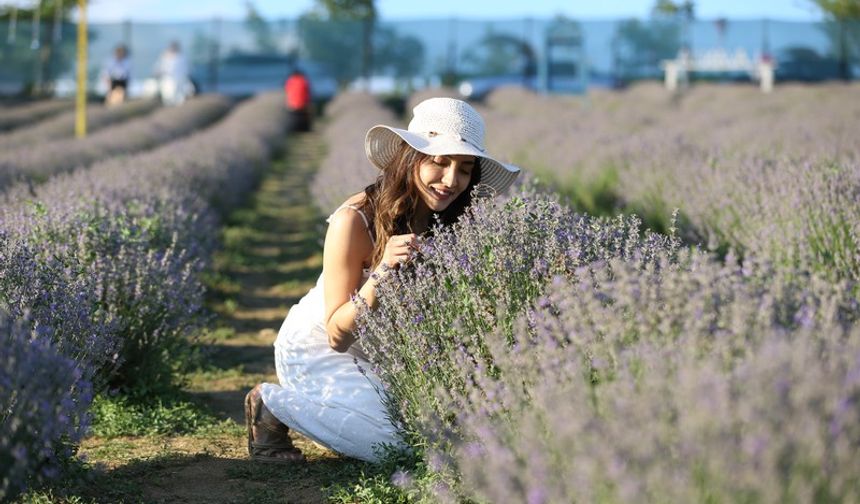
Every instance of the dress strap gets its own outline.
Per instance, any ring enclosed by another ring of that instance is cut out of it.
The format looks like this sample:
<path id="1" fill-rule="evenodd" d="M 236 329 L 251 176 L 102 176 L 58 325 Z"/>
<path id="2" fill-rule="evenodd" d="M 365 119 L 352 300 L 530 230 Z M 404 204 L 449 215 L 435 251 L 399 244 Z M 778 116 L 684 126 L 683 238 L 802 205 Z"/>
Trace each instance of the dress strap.
<path id="1" fill-rule="evenodd" d="M 334 211 L 328 218 L 325 222 L 330 222 L 333 216 L 342 209 L 347 208 L 351 209 L 356 212 L 360 215 L 364 223 L 372 244 L 375 245 L 375 241 L 370 229 L 369 221 L 367 217 L 363 211 L 356 206 L 349 204 L 343 204 Z"/>

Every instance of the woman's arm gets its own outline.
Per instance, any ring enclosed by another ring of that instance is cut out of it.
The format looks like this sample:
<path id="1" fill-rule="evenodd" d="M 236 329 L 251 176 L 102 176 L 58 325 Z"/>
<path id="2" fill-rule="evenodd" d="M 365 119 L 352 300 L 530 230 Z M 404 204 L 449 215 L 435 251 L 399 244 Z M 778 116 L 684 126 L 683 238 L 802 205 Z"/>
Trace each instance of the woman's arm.
<path id="1" fill-rule="evenodd" d="M 346 208 L 335 213 L 330 221 L 324 244 L 323 273 L 326 330 L 328 334 L 330 347 L 344 353 L 354 341 L 355 318 L 357 313 L 350 297 L 361 286 L 363 265 L 366 258 L 370 257 L 373 246 L 362 218 L 356 211 Z M 374 286 L 362 286 L 364 292 L 375 299 Z"/>
<path id="2" fill-rule="evenodd" d="M 362 285 L 362 275 L 364 263 L 372 254 L 373 246 L 363 220 L 355 210 L 345 209 L 338 212 L 331 218 L 324 245 L 323 272 L 325 311 L 325 325 L 331 347 L 336 351 L 345 352 L 355 340 L 354 334 L 357 311 L 351 300 L 351 295 L 357 292 L 371 308 L 376 306 L 376 296 L 377 276 L 381 276 L 385 267 L 395 267 L 399 261 L 405 260 L 410 256 L 415 245 L 415 234 L 393 236 L 388 240 L 381 264 L 376 269 L 375 273 Z"/>

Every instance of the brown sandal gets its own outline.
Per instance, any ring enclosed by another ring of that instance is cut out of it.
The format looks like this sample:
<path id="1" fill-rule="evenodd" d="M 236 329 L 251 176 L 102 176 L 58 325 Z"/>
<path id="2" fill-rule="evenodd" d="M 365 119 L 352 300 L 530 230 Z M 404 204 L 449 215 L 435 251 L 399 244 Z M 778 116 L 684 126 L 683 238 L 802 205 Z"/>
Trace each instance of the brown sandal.
<path id="1" fill-rule="evenodd" d="M 294 446 L 290 437 L 288 427 L 279 421 L 264 405 L 261 395 L 261 385 L 257 384 L 245 397 L 245 416 L 248 435 L 248 450 L 250 458 L 254 461 L 272 463 L 290 463 L 304 461 L 305 457 L 299 449 Z"/>

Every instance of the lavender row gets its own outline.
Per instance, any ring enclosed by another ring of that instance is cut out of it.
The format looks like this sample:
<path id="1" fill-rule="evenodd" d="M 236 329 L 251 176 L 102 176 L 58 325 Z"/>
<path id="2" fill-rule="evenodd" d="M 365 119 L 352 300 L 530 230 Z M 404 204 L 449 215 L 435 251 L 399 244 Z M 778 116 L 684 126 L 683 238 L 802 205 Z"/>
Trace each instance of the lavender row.
<path id="1" fill-rule="evenodd" d="M 55 476 L 71 445 L 80 440 L 88 426 L 87 408 L 91 401 L 92 387 L 83 377 L 79 363 L 61 354 L 51 343 L 49 338 L 9 319 L 5 314 L 0 314 L 0 427 L 0 501 L 8 502 L 25 489 L 27 483 L 36 484 Z"/>
<path id="2" fill-rule="evenodd" d="M 506 125 L 488 132 L 489 148 L 549 178 L 587 211 L 633 210 L 646 216 L 649 221 L 663 227 L 672 208 L 679 208 L 690 238 L 702 244 L 767 257 L 786 266 L 818 270 L 834 278 L 860 279 L 860 197 L 860 144 L 853 129 L 860 111 L 856 85 L 785 86 L 766 96 L 751 88 L 738 86 L 696 86 L 679 101 L 674 101 L 658 86 L 637 86 L 623 93 L 594 93 L 585 98 L 540 96 L 514 89 L 501 90 L 491 95 L 482 111 L 489 123 Z"/>
<path id="3" fill-rule="evenodd" d="M 596 219 L 572 213 L 547 196 L 526 195 L 504 202 L 482 202 L 452 233 L 441 233 L 425 245 L 421 261 L 393 276 L 379 288 L 379 309 L 362 313 L 358 330 L 389 398 L 389 409 L 412 445 L 423 449 L 429 466 L 445 481 L 425 490 L 440 500 L 555 502 L 699 501 L 710 495 L 717 500 L 808 501 L 824 496 L 841 502 L 860 499 L 855 477 L 860 467 L 853 453 L 860 440 L 860 332 L 856 323 L 860 308 L 852 284 L 774 268 L 766 261 L 727 259 L 720 263 L 698 250 L 681 248 L 676 238 L 640 232 L 636 218 Z"/>
<path id="4" fill-rule="evenodd" d="M 255 184 L 269 156 L 282 141 L 288 120 L 279 93 L 255 98 L 237 107 L 229 116 L 211 128 L 139 155 L 97 163 L 91 169 L 60 175 L 37 187 L 31 200 L 11 198 L 2 210 L 2 263 L 0 267 L 0 300 L 15 320 L 25 320 L 44 346 L 75 366 L 77 382 L 53 389 L 47 377 L 26 375 L 28 367 L 16 367 L 9 372 L 11 385 L 28 379 L 31 386 L 55 395 L 31 405 L 26 396 L 20 396 L 21 415 L 3 419 L 3 440 L 15 433 L 18 418 L 27 418 L 31 425 L 49 425 L 56 407 L 76 406 L 69 414 L 86 410 L 91 399 L 88 383 L 97 391 L 108 385 L 151 393 L 171 384 L 193 330 L 208 321 L 203 308 L 203 286 L 199 274 L 208 263 L 217 233 L 218 213 L 236 204 Z M 49 449 L 43 453 L 40 439 L 15 450 L 15 464 L 0 476 L 17 488 L 48 460 L 61 455 Z M 25 195 L 27 187 L 14 187 L 10 192 Z"/>
<path id="5" fill-rule="evenodd" d="M 512 339 L 514 322 L 544 291 L 548 282 L 556 276 L 567 277 L 596 261 L 607 261 L 616 257 L 652 259 L 661 253 L 673 255 L 679 244 L 669 237 L 650 233 L 644 237 L 639 234 L 639 221 L 634 217 L 603 221 L 576 214 L 549 197 L 534 196 L 530 198 L 515 198 L 506 203 L 483 202 L 451 232 L 441 233 L 422 245 L 423 260 L 379 287 L 379 309 L 364 314 L 359 325 L 359 334 L 378 374 L 389 387 L 396 415 L 406 432 L 423 438 L 424 408 L 428 405 L 440 405 L 435 396 L 437 387 L 463 390 L 466 378 L 457 374 L 471 372 L 476 362 L 483 362 L 489 349 L 483 339 L 499 330 Z M 451 361 L 462 350 L 467 351 L 475 361 L 470 365 Z M 440 418 L 445 416 L 445 411 L 436 411 Z"/>
<path id="6" fill-rule="evenodd" d="M 424 259 L 381 286 L 379 310 L 363 313 L 359 334 L 389 397 L 389 411 L 413 446 L 425 452 L 427 465 L 447 482 L 420 490 L 441 501 L 591 502 L 596 501 L 860 501 L 855 450 L 860 440 L 860 337 L 856 266 L 856 145 L 849 126 L 857 112 L 848 89 L 837 86 L 816 97 L 806 88 L 785 88 L 779 100 L 734 88 L 703 88 L 673 105 L 657 87 L 639 87 L 624 95 L 600 94 L 585 102 L 571 98 L 547 99 L 508 90 L 491 97 L 483 113 L 488 117 L 491 151 L 585 188 L 582 197 L 666 214 L 667 230 L 675 227 L 667 209 L 678 206 L 699 237 L 743 250 L 744 261 L 730 254 L 720 261 L 701 251 L 681 249 L 676 236 L 640 235 L 636 218 L 596 219 L 570 213 L 551 198 L 529 195 L 505 203 L 483 204 L 451 234 L 442 233 L 424 246 Z M 707 188 L 723 203 L 699 205 Z M 701 216 L 674 204 L 687 201 Z M 797 251 L 807 240 L 812 248 L 804 256 Z M 344 142 L 347 131 L 329 140 Z M 768 246 L 753 242 L 757 232 Z M 743 240 L 722 232 L 745 233 Z M 347 151 L 334 143 L 329 152 Z M 366 161 L 353 150 L 355 163 Z"/>
<path id="7" fill-rule="evenodd" d="M 495 346 L 493 375 L 479 370 L 469 396 L 452 395 L 450 409 L 458 412 L 459 440 L 451 458 L 440 457 L 461 473 L 473 493 L 491 502 L 507 494 L 528 502 L 594 501 L 627 502 L 651 501 L 694 502 L 707 497 L 716 501 L 805 502 L 819 501 L 855 502 L 860 496 L 856 475 L 860 469 L 855 451 L 860 438 L 858 398 L 860 394 L 860 331 L 857 326 L 845 326 L 838 313 L 853 309 L 829 283 L 813 279 L 809 288 L 785 282 L 763 288 L 744 275 L 757 274 L 755 265 L 723 265 L 698 261 L 656 275 L 633 264 L 594 268 L 599 288 L 592 279 L 562 282 L 552 288 L 544 306 L 523 317 L 523 328 L 511 347 Z M 477 397 L 485 398 L 480 405 L 468 400 Z"/>
<path id="8" fill-rule="evenodd" d="M 319 207 L 324 212 L 331 212 L 349 196 L 361 191 L 376 179 L 378 171 L 367 159 L 364 149 L 364 134 L 370 127 L 380 124 L 395 125 L 401 122 L 372 95 L 360 93 L 344 93 L 337 96 L 326 108 L 326 121 L 323 132 L 328 151 L 311 185 L 311 191 Z"/>
<path id="9" fill-rule="evenodd" d="M 25 128 L 18 129 L 0 136 L 0 150 L 14 149 L 25 145 L 71 137 L 74 136 L 76 111 L 69 111 L 52 118 Z M 87 131 L 91 133 L 110 125 L 152 112 L 158 107 L 158 102 L 154 100 L 134 100 L 118 106 L 110 107 L 99 105 L 87 105 Z"/>
<path id="10" fill-rule="evenodd" d="M 53 338 L 65 353 L 92 363 L 97 387 L 110 378 L 113 385 L 131 387 L 137 384 L 168 384 L 172 379 L 172 369 L 190 331 L 205 321 L 202 306 L 203 287 L 198 277 L 214 245 L 217 211 L 232 207 L 253 186 L 265 161 L 284 135 L 285 116 L 277 96 L 267 95 L 243 104 L 219 124 L 187 138 L 135 156 L 98 163 L 90 169 L 59 176 L 36 188 L 35 197 L 28 199 L 26 186 L 11 188 L 10 202 L 3 208 L 2 225 L 6 235 L 3 277 L 5 301 L 18 317 L 29 311 L 35 323 L 53 326 Z"/>
<path id="11" fill-rule="evenodd" d="M 6 131 L 42 120 L 53 115 L 61 113 L 74 107 L 74 102 L 67 100 L 45 100 L 23 105 L 3 108 L 0 117 L 0 131 Z"/>
<path id="12" fill-rule="evenodd" d="M 26 146 L 3 153 L 0 157 L 0 190 L 23 180 L 40 183 L 59 173 L 72 170 L 112 156 L 125 155 L 148 149 L 190 133 L 217 120 L 229 110 L 231 103 L 227 98 L 215 95 L 204 95 L 176 108 L 163 108 L 146 117 L 133 120 L 112 128 L 98 132 L 82 140 L 74 139 L 57 140 L 38 147 Z"/>

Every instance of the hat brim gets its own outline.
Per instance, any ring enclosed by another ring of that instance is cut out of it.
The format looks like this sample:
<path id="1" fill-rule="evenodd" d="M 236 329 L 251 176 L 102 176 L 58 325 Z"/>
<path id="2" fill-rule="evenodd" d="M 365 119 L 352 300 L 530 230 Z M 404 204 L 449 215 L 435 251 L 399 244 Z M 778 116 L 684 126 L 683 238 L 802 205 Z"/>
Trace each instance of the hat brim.
<path id="1" fill-rule="evenodd" d="M 394 159 L 400 146 L 400 140 L 404 141 L 412 148 L 422 153 L 433 156 L 442 155 L 467 155 L 481 158 L 481 184 L 490 187 L 497 194 L 505 191 L 514 181 L 520 173 L 520 169 L 514 165 L 500 162 L 489 156 L 483 151 L 469 143 L 448 135 L 429 136 L 383 125 L 378 125 L 371 128 L 367 133 L 365 140 L 365 150 L 368 158 L 378 169 L 383 170 L 390 166 Z"/>

